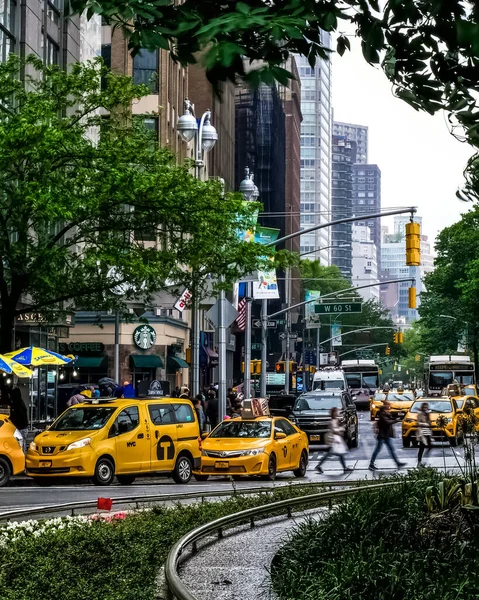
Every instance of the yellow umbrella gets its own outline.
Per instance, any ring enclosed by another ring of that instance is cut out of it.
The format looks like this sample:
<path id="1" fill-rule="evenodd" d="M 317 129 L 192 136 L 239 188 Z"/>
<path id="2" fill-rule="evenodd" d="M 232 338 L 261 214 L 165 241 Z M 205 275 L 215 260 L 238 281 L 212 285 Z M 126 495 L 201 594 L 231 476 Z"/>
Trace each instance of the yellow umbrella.
<path id="1" fill-rule="evenodd" d="M 71 359 L 52 351 L 37 347 L 26 347 L 6 354 L 5 356 L 20 364 L 21 365 L 39 367 L 37 366 L 60 365 L 65 365 L 73 361 Z"/>
<path id="2" fill-rule="evenodd" d="M 0 355 L 0 370 L 5 372 L 9 374 L 13 373 L 19 377 L 30 377 L 33 375 L 33 371 L 32 371 L 25 366 L 19 363 L 5 355 Z"/>

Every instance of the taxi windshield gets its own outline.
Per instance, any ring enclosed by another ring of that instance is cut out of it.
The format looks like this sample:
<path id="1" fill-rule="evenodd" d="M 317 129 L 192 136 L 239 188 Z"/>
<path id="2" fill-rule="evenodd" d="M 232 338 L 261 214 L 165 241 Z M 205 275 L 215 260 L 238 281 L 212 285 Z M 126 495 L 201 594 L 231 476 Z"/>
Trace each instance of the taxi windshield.
<path id="1" fill-rule="evenodd" d="M 68 431 L 91 430 L 101 429 L 106 424 L 110 417 L 116 409 L 116 407 L 85 407 L 77 408 L 75 407 L 68 410 L 50 427 L 50 431 Z"/>
<path id="2" fill-rule="evenodd" d="M 401 394 L 397 393 L 387 393 L 387 399 L 390 402 L 396 402 L 413 401 L 415 396 L 411 393 L 405 393 Z M 377 394 L 374 396 L 374 400 L 379 401 L 384 401 L 386 398 L 386 394 Z"/>
<path id="3" fill-rule="evenodd" d="M 439 413 L 443 412 L 448 413 L 452 412 L 452 406 L 450 401 L 444 400 L 431 400 L 426 402 L 428 405 L 430 412 Z M 420 402 L 415 402 L 412 406 L 410 410 L 413 413 L 417 413 L 421 412 L 421 407 L 423 403 L 422 401 Z"/>
<path id="4" fill-rule="evenodd" d="M 267 438 L 271 436 L 271 421 L 238 421 L 226 421 L 222 423 L 210 434 L 209 438 Z"/>
<path id="5" fill-rule="evenodd" d="M 464 388 L 463 392 L 465 396 L 475 396 L 475 389 L 473 388 L 466 388 L 468 387 Z"/>
<path id="6" fill-rule="evenodd" d="M 342 408 L 341 400 L 340 396 L 307 395 L 309 396 L 300 396 L 297 400 L 293 410 L 297 411 L 316 410 L 323 410 L 328 411 L 333 408 Z"/>

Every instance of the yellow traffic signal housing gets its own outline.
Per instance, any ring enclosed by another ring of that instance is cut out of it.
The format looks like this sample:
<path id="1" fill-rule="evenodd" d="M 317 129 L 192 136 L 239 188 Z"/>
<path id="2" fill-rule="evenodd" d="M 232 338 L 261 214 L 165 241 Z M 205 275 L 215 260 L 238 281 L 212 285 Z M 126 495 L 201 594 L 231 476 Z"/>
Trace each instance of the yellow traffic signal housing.
<path id="1" fill-rule="evenodd" d="M 388 346 L 386 346 L 385 350 L 385 354 L 388 355 L 390 354 L 390 347 Z"/>
<path id="2" fill-rule="evenodd" d="M 408 305 L 410 309 L 414 309 L 417 307 L 416 298 L 416 288 L 414 287 L 410 287 L 408 291 L 408 301 L 409 301 Z"/>
<path id="3" fill-rule="evenodd" d="M 286 361 L 279 361 L 275 366 L 275 371 L 278 373 L 285 373 L 286 371 Z M 297 363 L 294 361 L 289 360 L 289 372 L 295 374 L 297 371 Z"/>
<path id="4" fill-rule="evenodd" d="M 250 374 L 261 374 L 261 360 L 257 359 L 254 359 L 250 361 Z M 245 363 L 241 361 L 241 372 L 244 373 L 245 369 Z"/>
<path id="5" fill-rule="evenodd" d="M 399 342 L 399 333 L 397 332 L 395 333 L 394 334 L 393 339 L 394 343 L 398 344 Z"/>
<path id="6" fill-rule="evenodd" d="M 420 361 L 420 356 L 421 355 L 417 354 L 415 356 L 415 361 Z"/>
<path id="7" fill-rule="evenodd" d="M 420 224 L 415 222 L 411 222 L 406 224 L 406 265 L 411 266 L 420 266 Z"/>
<path id="8" fill-rule="evenodd" d="M 402 332 L 398 332 L 398 342 L 399 344 L 403 344 L 404 342 L 404 333 Z"/>
<path id="9" fill-rule="evenodd" d="M 189 347 L 185 349 L 186 361 L 189 364 L 191 364 L 191 348 Z"/>

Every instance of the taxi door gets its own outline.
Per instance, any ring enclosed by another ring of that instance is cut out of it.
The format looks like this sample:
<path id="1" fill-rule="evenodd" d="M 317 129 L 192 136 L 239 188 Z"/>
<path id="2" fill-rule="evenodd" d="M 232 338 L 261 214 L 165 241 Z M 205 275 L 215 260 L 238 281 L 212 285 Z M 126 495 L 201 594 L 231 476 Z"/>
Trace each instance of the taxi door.
<path id="1" fill-rule="evenodd" d="M 118 415 L 110 430 L 109 437 L 115 437 L 116 456 L 115 459 L 117 473 L 140 473 L 149 463 L 149 450 L 145 427 L 140 421 L 139 406 L 131 406 L 122 410 Z"/>
<path id="2" fill-rule="evenodd" d="M 291 440 L 287 435 L 281 423 L 282 419 L 275 419 L 274 424 L 275 448 L 275 452 L 277 459 L 277 470 L 285 470 L 289 468 L 291 463 Z M 276 439 L 276 433 L 282 433 L 287 436 L 282 439 Z"/>
<path id="3" fill-rule="evenodd" d="M 175 459 L 177 452 L 178 435 L 174 408 L 172 404 L 160 401 L 152 403 L 147 406 L 150 423 L 150 470 L 154 472 L 163 471 L 173 471 L 175 464 Z"/>
<path id="4" fill-rule="evenodd" d="M 301 441 L 302 435 L 285 419 L 278 419 L 278 426 L 281 427 L 288 437 L 286 438 L 290 443 L 290 467 L 294 469 L 298 468 L 300 461 L 301 453 L 303 449 Z"/>

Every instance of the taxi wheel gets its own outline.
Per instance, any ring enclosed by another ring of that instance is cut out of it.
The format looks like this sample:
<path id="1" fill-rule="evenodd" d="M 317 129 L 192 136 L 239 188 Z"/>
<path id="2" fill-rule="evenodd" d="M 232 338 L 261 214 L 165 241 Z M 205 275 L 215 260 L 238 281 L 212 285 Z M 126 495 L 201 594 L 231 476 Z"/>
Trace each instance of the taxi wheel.
<path id="1" fill-rule="evenodd" d="M 195 477 L 196 481 L 206 481 L 209 479 L 209 475 L 198 474 L 194 474 L 194 479 Z"/>
<path id="2" fill-rule="evenodd" d="M 411 444 L 411 440 L 409 438 L 403 437 L 402 440 L 402 444 L 404 448 L 409 448 Z"/>
<path id="3" fill-rule="evenodd" d="M 107 486 L 111 484 L 113 480 L 115 475 L 114 470 L 114 466 L 112 462 L 109 458 L 103 457 L 98 460 L 96 464 L 94 474 L 92 479 L 94 484 L 102 486 Z"/>
<path id="4" fill-rule="evenodd" d="M 10 478 L 11 474 L 11 471 L 10 466 L 7 460 L 2 457 L 0 457 L 0 487 L 1 487 L 5 486 L 8 482 Z"/>
<path id="5" fill-rule="evenodd" d="M 274 454 L 273 453 L 270 457 L 268 464 L 268 474 L 264 476 L 263 475 L 263 479 L 271 481 L 274 481 L 276 478 L 276 473 L 277 465 L 276 458 Z"/>
<path id="6" fill-rule="evenodd" d="M 306 452 L 304 449 L 301 454 L 300 461 L 297 469 L 294 470 L 293 473 L 295 477 L 300 478 L 304 477 L 306 473 L 308 461 L 308 457 Z"/>
<path id="7" fill-rule="evenodd" d="M 192 476 L 192 471 L 193 471 L 191 459 L 188 456 L 184 455 L 178 458 L 173 472 L 172 477 L 175 482 L 179 484 L 185 484 L 189 482 Z"/>
<path id="8" fill-rule="evenodd" d="M 135 481 L 136 477 L 132 475 L 117 475 L 117 481 L 122 485 L 130 485 Z"/>

